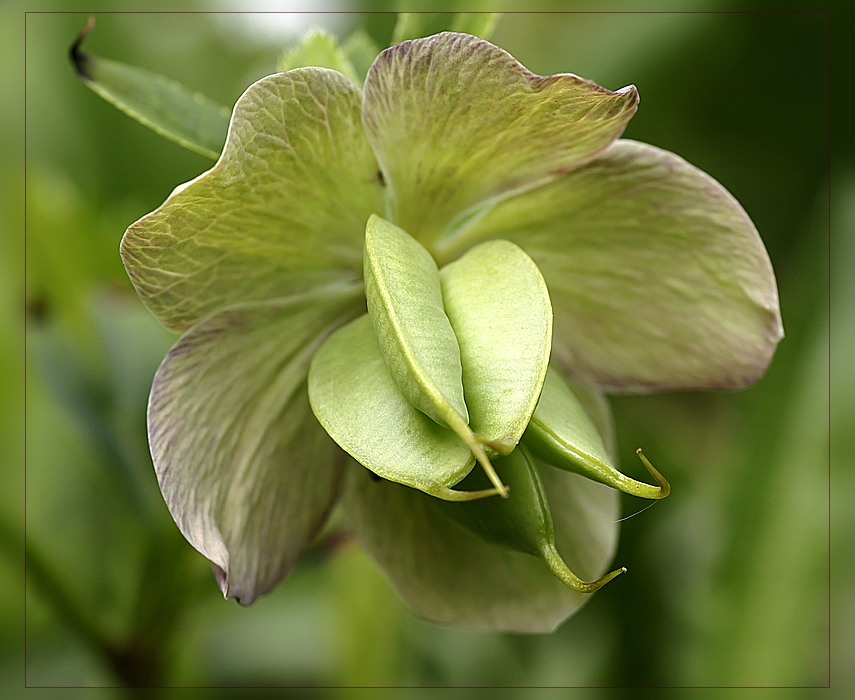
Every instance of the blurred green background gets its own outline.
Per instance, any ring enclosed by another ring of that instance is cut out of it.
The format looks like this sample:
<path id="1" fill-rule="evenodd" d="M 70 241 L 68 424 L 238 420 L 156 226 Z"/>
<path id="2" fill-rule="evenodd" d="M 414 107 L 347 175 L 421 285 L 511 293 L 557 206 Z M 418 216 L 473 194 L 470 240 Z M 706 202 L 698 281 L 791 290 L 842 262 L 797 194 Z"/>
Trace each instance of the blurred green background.
<path id="1" fill-rule="evenodd" d="M 435 626 L 410 616 L 373 564 L 353 544 L 312 550 L 283 585 L 248 609 L 222 600 L 206 561 L 182 539 L 160 498 L 145 441 L 145 405 L 151 376 L 175 337 L 163 330 L 135 296 L 117 255 L 125 226 L 160 204 L 173 187 L 207 169 L 212 162 L 163 139 L 102 101 L 76 78 L 65 53 L 87 15 L 64 13 L 67 3 L 45 3 L 26 19 L 26 554 L 27 560 L 26 681 L 29 686 L 200 685 L 394 685 L 633 686 L 827 685 L 829 677 L 829 533 L 852 530 L 851 512 L 829 523 L 828 240 L 828 19 L 825 15 L 740 14 L 736 4 L 700 0 L 679 5 L 701 14 L 505 14 L 492 39 L 537 73 L 573 72 L 613 89 L 635 83 L 643 101 L 624 135 L 676 152 L 723 183 L 749 212 L 767 245 L 778 279 L 786 335 L 766 376 L 748 391 L 730 394 L 694 393 L 613 398 L 622 462 L 631 475 L 643 476 L 633 452 L 640 445 L 674 486 L 671 497 L 623 523 L 616 563 L 631 571 L 598 593 L 582 611 L 551 636 L 474 633 Z M 348 15 L 100 14 L 86 50 L 171 76 L 229 106 L 253 80 L 273 71 L 280 52 L 310 26 L 325 26 L 342 38 L 362 26 L 382 48 L 391 38 L 395 16 L 360 12 L 393 9 L 392 4 L 356 3 L 326 7 L 354 11 Z M 0 499 L 0 694 L 21 686 L 20 616 L 15 604 L 22 585 L 23 483 L 14 466 L 21 460 L 20 379 L 12 375 L 0 386 L 3 469 L 10 485 Z M 0 359 L 10 366 L 19 354 L 18 310 L 23 304 L 16 236 L 23 183 L 13 160 L 21 144 L 6 138 L 3 159 L 2 338 Z M 835 176 L 834 215 L 850 230 L 855 222 L 855 177 Z M 853 338 L 852 302 L 835 307 L 843 337 Z M 855 249 L 849 236 L 835 251 L 835 263 L 852 269 Z M 241 10 L 240 2 L 182 3 L 187 10 Z M 3 20 L 0 39 L 20 45 L 20 23 Z M 847 407 L 854 377 L 849 368 L 836 387 Z M 840 609 L 831 633 L 855 619 L 852 605 Z M 23 90 L 19 78 L 3 73 L 3 90 Z M 624 516 L 647 504 L 624 496 Z M 835 422 L 847 455 L 854 436 Z M 102 11 L 130 9 L 119 0 L 95 5 Z M 837 569 L 835 581 L 852 581 L 852 567 Z M 841 469 L 840 489 L 854 480 Z"/>

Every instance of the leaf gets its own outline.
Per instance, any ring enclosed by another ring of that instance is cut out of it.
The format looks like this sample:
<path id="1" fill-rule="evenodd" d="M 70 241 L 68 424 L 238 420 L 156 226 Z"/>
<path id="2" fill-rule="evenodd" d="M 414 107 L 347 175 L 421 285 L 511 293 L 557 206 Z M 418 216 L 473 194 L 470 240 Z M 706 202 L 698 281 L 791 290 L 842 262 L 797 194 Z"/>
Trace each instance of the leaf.
<path id="1" fill-rule="evenodd" d="M 338 73 L 324 68 L 302 68 L 264 78 L 251 86 L 238 101 L 222 157 L 212 169 L 173 192 L 163 205 L 131 226 L 122 241 L 121 252 L 126 269 L 143 301 L 170 330 L 185 330 L 207 314 L 234 303 L 277 298 L 335 282 L 358 279 L 361 274 L 364 227 L 370 214 L 383 209 L 383 189 L 377 179 L 377 165 L 360 123 L 361 93 L 355 85 Z"/>
<path id="2" fill-rule="evenodd" d="M 493 494 L 495 490 L 473 494 L 450 489 L 470 472 L 475 461 L 468 447 L 451 431 L 441 426 L 409 403 L 399 391 L 387 367 L 368 315 L 364 315 L 331 335 L 314 356 L 309 373 L 309 398 L 316 417 L 326 431 L 340 446 L 360 463 L 382 478 L 402 484 L 443 499 L 461 500 Z"/>
<path id="3" fill-rule="evenodd" d="M 457 13 L 450 27 L 450 31 L 473 35 L 485 40 L 489 40 L 495 30 L 495 28 L 502 16 L 502 13 L 482 12 L 469 12 L 465 13 Z M 487 5 L 492 5 L 495 3 L 481 3 Z"/>
<path id="4" fill-rule="evenodd" d="M 552 311 L 547 288 L 534 262 L 517 246 L 507 241 L 490 241 L 472 249 L 460 259 L 444 267 L 440 272 L 445 309 L 459 344 L 466 400 L 472 428 L 482 440 L 499 454 L 509 454 L 519 441 L 537 404 L 549 362 L 552 330 Z"/>
<path id="5" fill-rule="evenodd" d="M 391 41 L 393 45 L 399 44 L 400 42 L 420 37 L 425 35 L 427 25 L 434 17 L 436 13 L 406 12 L 399 12 L 392 36 Z"/>
<path id="6" fill-rule="evenodd" d="M 342 49 L 354 68 L 359 79 L 358 82 L 361 85 L 363 83 L 368 70 L 379 53 L 379 48 L 363 28 L 357 28 L 347 39 L 342 46 Z"/>
<path id="7" fill-rule="evenodd" d="M 470 12 L 453 13 L 443 12 L 399 12 L 391 40 L 392 44 L 397 44 L 403 41 L 424 37 L 447 30 L 474 35 L 483 39 L 489 39 L 502 15 L 501 13 L 481 12 Z M 468 9 L 489 9 L 495 6 L 494 2 L 482 0 L 474 3 L 468 3 Z"/>
<path id="8" fill-rule="evenodd" d="M 409 609 L 418 616 L 437 623 L 486 630 L 534 633 L 551 633 L 591 597 L 571 590 L 559 581 L 539 559 L 485 542 L 445 516 L 440 509 L 441 503 L 418 492 L 387 481 L 375 481 L 356 465 L 346 470 L 342 502 L 347 520 L 358 540 L 379 565 Z M 544 468 L 541 473 L 552 511 L 557 548 L 568 565 L 587 581 L 602 576 L 613 556 L 617 542 L 618 492 L 562 470 Z"/>
<path id="9" fill-rule="evenodd" d="M 592 583 L 586 583 L 570 570 L 556 549 L 552 516 L 543 483 L 533 458 L 525 446 L 520 446 L 509 455 L 496 461 L 496 468 L 504 482 L 509 486 L 511 495 L 506 499 L 486 499 L 469 503 L 438 503 L 443 513 L 490 543 L 542 558 L 556 577 L 573 590 L 584 593 L 593 593 L 626 569 L 618 569 Z M 484 487 L 486 477 L 476 470 L 464 480 L 469 489 Z"/>
<path id="10" fill-rule="evenodd" d="M 544 184 L 595 156 L 618 136 L 635 111 L 638 99 L 634 86 L 615 93 L 570 74 L 542 78 L 531 73 L 506 52 L 476 37 L 454 33 L 445 33 L 396 45 L 382 52 L 368 72 L 362 119 L 390 190 L 392 210 L 389 218 L 429 248 L 442 236 L 448 236 L 491 203 Z"/>
<path id="11" fill-rule="evenodd" d="M 173 80 L 146 70 L 82 52 L 79 47 L 94 26 L 94 17 L 89 22 L 71 47 L 69 54 L 78 75 L 88 87 L 104 99 L 147 127 L 191 150 L 214 159 L 221 153 L 229 126 L 230 110 L 212 101 L 200 93 L 192 91 Z"/>
<path id="12" fill-rule="evenodd" d="M 287 572 L 323 524 L 337 494 L 340 471 L 336 448 L 314 419 L 307 400 L 306 374 L 312 355 L 329 332 L 359 310 L 359 287 L 332 288 L 277 300 L 236 305 L 217 312 L 187 331 L 169 352 L 154 377 L 148 411 L 149 441 L 160 488 L 172 515 L 187 540 L 211 561 L 223 594 L 246 605 L 272 588 Z"/>
<path id="13" fill-rule="evenodd" d="M 635 496 L 656 499 L 665 498 L 670 492 L 670 487 L 664 479 L 639 452 L 643 462 L 659 484 L 655 487 L 635 480 L 623 474 L 616 469 L 596 428 L 577 398 L 555 369 L 550 367 L 547 373 L 540 399 L 523 437 L 523 444 L 539 459 L 552 466 L 572 471 Z"/>
<path id="14" fill-rule="evenodd" d="M 619 141 L 595 160 L 540 189 L 500 203 L 449 246 L 435 252 L 440 258 L 453 259 L 473 244 L 492 238 L 506 238 L 520 245 L 536 261 L 549 287 L 555 315 L 554 357 L 576 380 L 611 391 L 634 392 L 686 389 L 734 389 L 747 386 L 762 375 L 783 333 L 774 274 L 764 246 L 745 211 L 721 185 L 674 154 L 633 141 Z"/>
<path id="15" fill-rule="evenodd" d="M 362 84 L 351 61 L 345 52 L 339 45 L 335 37 L 322 29 L 312 29 L 305 34 L 297 45 L 285 51 L 280 58 L 277 65 L 277 70 L 284 72 L 297 68 L 306 67 L 318 67 L 332 69 L 344 75 L 357 84 Z"/>

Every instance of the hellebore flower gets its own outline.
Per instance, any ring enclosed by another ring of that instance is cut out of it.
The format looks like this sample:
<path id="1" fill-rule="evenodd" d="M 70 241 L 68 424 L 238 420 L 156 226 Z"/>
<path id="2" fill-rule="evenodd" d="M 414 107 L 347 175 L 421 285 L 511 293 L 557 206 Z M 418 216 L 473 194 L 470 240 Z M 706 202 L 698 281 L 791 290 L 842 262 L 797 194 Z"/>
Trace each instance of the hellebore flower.
<path id="1" fill-rule="evenodd" d="M 339 502 L 353 531 L 413 611 L 431 620 L 480 628 L 539 632 L 552 630 L 584 602 L 590 581 L 604 574 L 617 544 L 617 488 L 651 498 L 667 495 L 667 483 L 649 466 L 659 486 L 640 484 L 616 472 L 607 404 L 599 392 L 743 388 L 762 375 L 782 334 L 775 281 L 768 256 L 747 214 L 718 183 L 678 157 L 652 146 L 618 139 L 639 104 L 634 86 L 612 92 L 571 74 L 537 77 L 498 47 L 467 34 L 445 33 L 392 46 L 377 57 L 361 89 L 341 72 L 304 67 L 266 77 L 249 87 L 234 107 L 225 148 L 214 168 L 175 190 L 161 207 L 128 228 L 122 243 L 122 260 L 143 301 L 166 327 L 183 333 L 154 376 L 148 414 L 151 451 L 162 493 L 183 535 L 211 561 L 223 594 L 248 605 L 284 577 Z"/>

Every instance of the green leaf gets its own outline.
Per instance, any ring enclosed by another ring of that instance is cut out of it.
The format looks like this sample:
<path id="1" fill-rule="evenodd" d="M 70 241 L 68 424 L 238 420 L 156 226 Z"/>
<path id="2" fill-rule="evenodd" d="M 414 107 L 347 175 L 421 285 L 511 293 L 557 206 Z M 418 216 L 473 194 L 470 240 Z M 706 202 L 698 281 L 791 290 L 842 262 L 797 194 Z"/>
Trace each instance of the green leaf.
<path id="1" fill-rule="evenodd" d="M 383 189 L 377 178 L 377 165 L 360 123 L 361 94 L 357 86 L 337 72 L 321 68 L 302 68 L 266 77 L 252 85 L 238 101 L 222 157 L 212 169 L 173 192 L 162 206 L 128 228 L 120 248 L 126 269 L 143 301 L 169 329 L 185 330 L 207 314 L 234 303 L 275 298 L 340 281 L 360 278 L 365 224 L 371 213 L 383 210 Z"/>
<path id="2" fill-rule="evenodd" d="M 94 18 L 89 22 L 70 49 L 70 56 L 78 75 L 86 85 L 104 99 L 149 128 L 191 150 L 214 159 L 220 155 L 227 135 L 230 113 L 229 109 L 214 102 L 198 92 L 192 91 L 173 80 L 136 67 L 82 52 L 80 46 L 94 25 Z"/>
<path id="3" fill-rule="evenodd" d="M 531 633 L 550 633 L 591 597 L 569 589 L 555 577 L 541 559 L 490 544 L 442 514 L 439 501 L 387 481 L 373 481 L 365 471 L 355 467 L 347 469 L 341 506 L 358 541 L 377 562 L 412 613 L 436 623 L 479 629 Z M 567 472 L 546 467 L 541 474 L 554 518 L 556 546 L 569 567 L 588 581 L 601 577 L 613 557 L 617 541 L 618 494 L 614 490 Z"/>
<path id="4" fill-rule="evenodd" d="M 638 96 L 633 86 L 614 93 L 570 74 L 542 78 L 531 73 L 506 52 L 478 38 L 464 34 L 444 33 L 391 47 L 380 54 L 367 75 L 362 119 L 391 192 L 391 220 L 430 248 L 443 235 L 449 236 L 491 203 L 548 182 L 596 155 L 619 135 L 637 108 Z"/>
<path id="5" fill-rule="evenodd" d="M 557 371 L 551 367 L 547 373 L 542 393 L 534 413 L 523 437 L 523 444 L 539 459 L 552 466 L 572 471 L 632 495 L 647 498 L 658 499 L 666 497 L 670 492 L 670 487 L 664 479 L 638 451 L 645 465 L 659 484 L 655 487 L 635 480 L 623 474 L 616 469 L 595 426 L 580 402 Z"/>
<path id="6" fill-rule="evenodd" d="M 474 35 L 483 39 L 489 39 L 502 15 L 501 13 L 483 12 L 469 12 L 453 13 L 445 12 L 399 12 L 392 37 L 392 44 L 397 44 L 404 41 L 436 34 L 446 30 Z M 495 6 L 496 2 L 489 1 L 468 2 L 468 9 L 489 9 Z"/>
<path id="7" fill-rule="evenodd" d="M 379 47 L 363 29 L 359 28 L 353 32 L 343 44 L 342 49 L 354 68 L 359 79 L 358 81 L 360 85 L 364 82 L 365 77 L 371 65 L 380 51 Z"/>
<path id="8" fill-rule="evenodd" d="M 534 262 L 517 246 L 507 241 L 490 241 L 472 249 L 460 259 L 444 267 L 440 272 L 445 309 L 459 344 L 465 393 L 472 428 L 484 442 L 499 454 L 509 454 L 518 443 L 535 409 L 548 367 L 552 333 L 552 310 L 546 286 Z"/>
<path id="9" fill-rule="evenodd" d="M 285 51 L 280 58 L 277 65 L 277 69 L 282 72 L 303 67 L 319 67 L 335 70 L 349 78 L 357 84 L 361 84 L 355 68 L 344 50 L 340 47 L 336 38 L 322 29 L 313 29 L 306 33 L 297 45 Z"/>
<path id="10" fill-rule="evenodd" d="M 457 13 L 450 27 L 450 31 L 468 34 L 476 36 L 486 40 L 490 39 L 498 23 L 502 16 L 502 13 L 481 12 L 469 12 L 465 13 Z"/>
<path id="11" fill-rule="evenodd" d="M 399 44 L 400 42 L 417 38 L 425 35 L 427 25 L 436 17 L 438 13 L 405 12 L 399 12 L 392 36 L 391 41 L 393 45 Z"/>
<path id="12" fill-rule="evenodd" d="M 246 605 L 272 588 L 287 572 L 323 524 L 336 496 L 341 469 L 336 447 L 313 418 L 306 394 L 306 372 L 315 351 L 329 332 L 359 310 L 359 287 L 350 285 L 277 300 L 236 305 L 213 314 L 187 332 L 169 352 L 155 375 L 148 408 L 149 442 L 160 487 L 170 511 L 185 538 L 211 561 L 223 594 Z"/>
<path id="13" fill-rule="evenodd" d="M 318 350 L 309 370 L 309 395 L 312 408 L 318 420 L 332 438 L 361 464 L 382 478 L 405 485 L 443 499 L 462 500 L 494 494 L 494 490 L 473 494 L 450 489 L 470 472 L 475 461 L 469 449 L 455 433 L 440 425 L 410 404 L 398 389 L 388 369 L 368 315 L 364 315 L 336 332 Z"/>
<path id="14" fill-rule="evenodd" d="M 457 239 L 435 253 L 441 258 L 453 259 L 472 245 L 489 238 L 505 238 L 516 242 L 535 260 L 548 284 L 555 314 L 554 357 L 570 375 L 587 384 L 614 391 L 631 392 L 680 389 L 733 389 L 747 386 L 762 375 L 783 333 L 774 274 L 767 254 L 753 224 L 736 200 L 718 183 L 674 154 L 633 141 L 619 141 L 595 160 L 540 189 L 500 203 Z"/>
<path id="15" fill-rule="evenodd" d="M 495 466 L 503 481 L 509 486 L 511 495 L 506 499 L 486 499 L 469 503 L 439 503 L 442 512 L 478 536 L 491 543 L 542 558 L 556 577 L 573 590 L 585 593 L 593 593 L 626 569 L 619 569 L 592 583 L 586 583 L 570 570 L 556 550 L 552 517 L 543 483 L 531 453 L 522 444 L 511 455 L 497 460 Z M 468 488 L 484 488 L 486 477 L 479 471 L 474 471 L 464 481 Z"/>

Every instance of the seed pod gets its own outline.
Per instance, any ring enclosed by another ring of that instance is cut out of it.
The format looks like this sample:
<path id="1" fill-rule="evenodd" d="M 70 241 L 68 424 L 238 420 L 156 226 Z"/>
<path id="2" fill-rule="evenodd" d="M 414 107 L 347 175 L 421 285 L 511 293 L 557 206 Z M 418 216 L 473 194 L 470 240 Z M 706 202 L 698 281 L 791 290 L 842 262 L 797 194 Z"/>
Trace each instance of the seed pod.
<path id="1" fill-rule="evenodd" d="M 657 482 L 657 487 L 633 479 L 623 474 L 614 467 L 601 438 L 595 427 L 568 385 L 557 370 L 549 368 L 540 399 L 523 438 L 524 443 L 534 456 L 552 466 L 575 472 L 629 494 L 651 499 L 662 499 L 670 493 L 670 485 L 638 449 L 638 454 L 645 466 Z"/>
<path id="2" fill-rule="evenodd" d="M 571 589 L 585 593 L 593 592 L 618 575 L 626 571 L 622 567 L 593 582 L 584 582 L 569 569 L 556 548 L 551 514 L 543 483 L 532 455 L 523 444 L 508 456 L 496 460 L 495 466 L 503 481 L 509 486 L 510 496 L 506 499 L 488 499 L 464 503 L 437 502 L 437 506 L 448 516 L 467 529 L 487 541 L 500 546 L 541 557 L 554 574 Z M 485 478 L 480 472 L 473 472 L 463 483 L 467 489 L 478 488 Z"/>
<path id="3" fill-rule="evenodd" d="M 451 428 L 466 444 L 481 464 L 498 492 L 504 495 L 505 489 L 492 467 L 483 447 L 469 426 L 469 416 L 464 397 L 460 351 L 455 333 L 444 310 L 439 271 L 431 255 L 421 244 L 400 228 L 372 214 L 367 224 L 364 247 L 364 276 L 368 309 L 381 351 L 392 378 L 400 391 L 410 404 L 443 426 Z"/>
<path id="4" fill-rule="evenodd" d="M 459 500 L 484 497 L 496 493 L 494 488 L 472 493 L 450 489 L 471 471 L 474 461 L 470 450 L 453 432 L 443 427 L 410 404 L 398 389 L 386 365 L 368 315 L 364 315 L 330 335 L 315 354 L 309 370 L 308 391 L 313 412 L 329 435 L 361 464 L 383 478 L 421 490 L 438 498 Z"/>
<path id="5" fill-rule="evenodd" d="M 474 247 L 456 261 L 447 265 L 440 271 L 444 307 L 459 344 L 465 393 L 472 428 L 481 440 L 498 455 L 508 455 L 516 446 L 523 434 L 537 405 L 548 366 L 551 348 L 553 315 L 547 287 L 534 261 L 518 246 L 508 241 L 491 240 Z"/>

